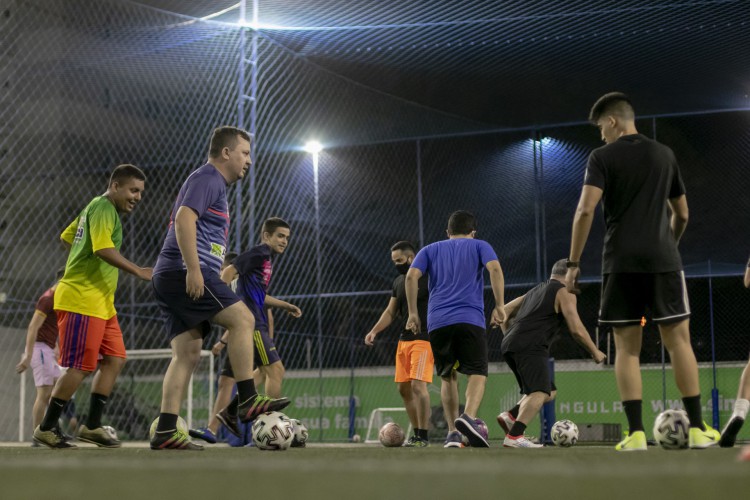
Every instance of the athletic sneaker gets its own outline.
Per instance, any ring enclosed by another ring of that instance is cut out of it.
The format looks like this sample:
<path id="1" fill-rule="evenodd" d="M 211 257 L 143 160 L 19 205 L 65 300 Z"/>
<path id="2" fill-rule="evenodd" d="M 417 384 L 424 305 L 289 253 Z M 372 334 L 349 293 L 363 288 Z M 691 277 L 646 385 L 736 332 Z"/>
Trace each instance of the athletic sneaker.
<path id="1" fill-rule="evenodd" d="M 482 434 L 475 420 L 464 413 L 456 419 L 454 423 L 456 427 L 468 440 L 471 447 L 480 448 L 489 448 L 489 444 Z"/>
<path id="2" fill-rule="evenodd" d="M 444 444 L 444 448 L 459 448 L 463 447 L 462 436 L 460 432 L 456 431 L 453 431 L 448 433 Z"/>
<path id="3" fill-rule="evenodd" d="M 229 413 L 228 408 L 224 408 L 216 415 L 217 419 L 221 422 L 230 433 L 237 437 L 241 437 L 241 432 L 238 425 L 238 420 L 237 415 L 233 415 Z"/>
<path id="4" fill-rule="evenodd" d="M 504 438 L 503 447 L 510 448 L 542 448 L 545 447 L 541 444 L 536 444 L 523 435 L 515 437 L 508 435 Z"/>
<path id="5" fill-rule="evenodd" d="M 721 433 L 720 441 L 719 442 L 720 447 L 729 448 L 733 447 L 736 441 L 737 434 L 738 434 L 744 423 L 744 419 L 738 416 L 733 416 L 729 421 Z"/>
<path id="6" fill-rule="evenodd" d="M 240 420 L 244 423 L 252 421 L 258 416 L 264 413 L 272 411 L 279 411 L 288 406 L 291 402 L 288 398 L 284 397 L 276 399 L 269 397 L 269 396 L 257 394 L 256 396 L 238 407 L 238 415 L 240 415 Z"/>
<path id="7" fill-rule="evenodd" d="M 195 429 L 189 429 L 189 436 L 194 438 L 201 439 L 209 443 L 214 444 L 218 441 L 214 433 L 207 427 Z"/>
<path id="8" fill-rule="evenodd" d="M 631 433 L 615 446 L 615 451 L 647 451 L 647 439 L 644 431 L 636 431 Z"/>
<path id="9" fill-rule="evenodd" d="M 156 450 L 166 449 L 189 450 L 199 451 L 204 449 L 203 446 L 192 442 L 187 434 L 177 429 L 171 430 L 173 431 L 156 432 L 150 442 L 151 449 Z"/>
<path id="10" fill-rule="evenodd" d="M 507 435 L 515 422 L 515 420 L 512 415 L 508 412 L 501 412 L 497 417 L 497 421 L 506 434 Z"/>
<path id="11" fill-rule="evenodd" d="M 429 446 L 429 442 L 420 438 L 413 434 L 403 445 L 403 447 L 408 447 L 423 448 Z"/>
<path id="12" fill-rule="evenodd" d="M 109 448 L 117 448 L 121 447 L 121 442 L 112 436 L 101 426 L 90 430 L 85 424 L 80 426 L 77 436 L 78 440 L 94 444 L 100 447 Z"/>
<path id="13" fill-rule="evenodd" d="M 704 421 L 705 430 L 702 430 L 696 427 L 691 427 L 689 430 L 689 449 L 704 449 L 715 445 L 720 442 L 721 434 L 717 430 L 705 424 Z"/>
<path id="14" fill-rule="evenodd" d="M 47 431 L 42 431 L 38 425 L 34 430 L 33 437 L 34 441 L 50 448 L 59 449 L 78 449 L 76 445 L 71 443 L 65 438 L 60 429 L 56 427 Z"/>

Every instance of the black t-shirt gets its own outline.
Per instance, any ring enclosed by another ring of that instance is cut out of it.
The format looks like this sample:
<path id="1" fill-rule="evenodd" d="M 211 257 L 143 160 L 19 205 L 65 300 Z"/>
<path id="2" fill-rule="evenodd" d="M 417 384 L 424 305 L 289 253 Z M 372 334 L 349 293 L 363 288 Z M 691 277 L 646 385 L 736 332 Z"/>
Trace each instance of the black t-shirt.
<path id="1" fill-rule="evenodd" d="M 408 317 L 408 305 L 406 297 L 405 284 L 405 275 L 400 275 L 393 280 L 392 297 L 396 299 L 397 309 L 401 318 L 404 320 L 404 327 L 399 339 L 403 341 L 424 340 L 429 341 L 429 336 L 427 332 L 427 324 L 428 288 L 427 276 L 423 275 L 418 281 L 417 307 L 421 325 L 421 332 L 416 335 L 411 331 L 405 329 L 405 322 Z"/>
<path id="2" fill-rule="evenodd" d="M 606 226 L 601 273 L 662 273 L 682 270 L 682 263 L 670 225 L 667 200 L 685 194 L 685 189 L 674 153 L 670 148 L 640 134 L 622 136 L 615 142 L 594 150 L 589 157 L 584 184 L 603 189 L 603 210 Z"/>
<path id="3" fill-rule="evenodd" d="M 560 329 L 564 319 L 562 312 L 555 312 L 555 302 L 558 291 L 566 285 L 556 280 L 550 280 L 536 286 L 527 292 L 515 317 L 515 321 L 504 337 L 501 346 L 502 353 L 511 352 L 517 353 L 529 350 L 548 350 L 550 342 Z"/>
<path id="4" fill-rule="evenodd" d="M 233 263 L 239 274 L 236 292 L 248 307 L 255 317 L 255 327 L 268 327 L 268 321 L 264 304 L 273 271 L 271 247 L 262 243 L 239 255 Z"/>

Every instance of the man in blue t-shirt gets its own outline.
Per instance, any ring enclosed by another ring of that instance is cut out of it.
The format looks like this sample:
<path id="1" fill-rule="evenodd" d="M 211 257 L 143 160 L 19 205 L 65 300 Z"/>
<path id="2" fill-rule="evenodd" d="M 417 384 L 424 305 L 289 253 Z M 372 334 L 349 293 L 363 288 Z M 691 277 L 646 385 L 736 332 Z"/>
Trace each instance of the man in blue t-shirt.
<path id="1" fill-rule="evenodd" d="M 406 276 L 406 290 L 409 313 L 407 328 L 417 333 L 421 330 L 417 304 L 418 280 L 424 274 L 428 275 L 429 300 L 427 318 L 429 335 L 438 375 L 442 378 L 441 398 L 449 431 L 444 447 L 460 447 L 464 433 L 472 447 L 490 447 L 487 441 L 480 431 L 475 418 L 483 397 L 488 371 L 488 355 L 485 325 L 483 290 L 484 286 L 483 273 L 484 267 L 488 270 L 495 302 L 491 317 L 491 325 L 498 326 L 505 321 L 503 273 L 495 252 L 487 242 L 475 239 L 476 220 L 472 213 L 458 210 L 450 216 L 447 230 L 448 240 L 433 243 L 420 250 Z M 458 395 L 456 370 L 468 376 L 465 412 L 458 416 Z"/>
<path id="2" fill-rule="evenodd" d="M 173 354 L 163 382 L 163 392 L 158 426 L 151 442 L 151 449 L 203 449 L 200 445 L 191 442 L 187 434 L 177 429 L 177 419 L 187 384 L 199 360 L 204 337 L 210 330 L 210 321 L 215 322 L 228 330 L 228 354 L 233 365 L 240 397 L 239 414 L 242 421 L 250 421 L 263 412 L 284 409 L 290 402 L 287 398 L 273 399 L 257 393 L 253 379 L 253 358 L 246 355 L 253 349 L 254 317 L 250 311 L 220 277 L 219 272 L 226 250 L 229 220 L 226 186 L 243 178 L 250 165 L 250 135 L 239 128 L 226 126 L 215 129 L 211 138 L 208 162 L 190 174 L 180 190 L 174 205 L 167 234 L 153 273 L 152 284 L 156 300 L 162 309 Z"/>

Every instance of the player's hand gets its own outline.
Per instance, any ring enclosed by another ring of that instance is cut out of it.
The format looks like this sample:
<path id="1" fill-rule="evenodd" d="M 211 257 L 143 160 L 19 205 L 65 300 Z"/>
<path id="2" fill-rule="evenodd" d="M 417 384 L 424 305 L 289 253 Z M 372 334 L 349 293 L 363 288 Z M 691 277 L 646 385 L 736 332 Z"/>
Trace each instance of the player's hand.
<path id="1" fill-rule="evenodd" d="M 507 317 L 505 310 L 503 305 L 496 305 L 492 312 L 490 325 L 493 327 L 500 327 L 506 321 Z"/>
<path id="2" fill-rule="evenodd" d="M 288 314 L 295 318 L 299 318 L 302 316 L 302 312 L 300 308 L 298 306 L 291 304 L 289 304 L 287 310 Z"/>
<path id="3" fill-rule="evenodd" d="M 421 321 L 418 314 L 409 314 L 406 324 L 406 329 L 410 330 L 416 335 L 421 332 Z"/>
<path id="4" fill-rule="evenodd" d="M 565 282 L 567 290 L 571 293 L 577 295 L 581 292 L 578 281 L 580 274 L 580 268 L 568 268 L 566 274 Z"/>
<path id="5" fill-rule="evenodd" d="M 138 278 L 145 281 L 151 281 L 152 279 L 153 272 L 153 268 L 151 267 L 141 267 L 137 275 Z"/>
<path id="6" fill-rule="evenodd" d="M 30 363 L 30 358 L 24 353 L 22 356 L 21 360 L 16 366 L 16 371 L 17 373 L 21 373 L 23 372 L 29 367 Z"/>
<path id="7" fill-rule="evenodd" d="M 225 344 L 219 341 L 214 344 L 211 350 L 211 351 L 214 356 L 218 356 L 224 348 Z"/>
<path id="8" fill-rule="evenodd" d="M 599 350 L 596 350 L 592 357 L 595 362 L 595 363 L 600 364 L 606 360 L 607 358 L 606 354 Z"/>
<path id="9" fill-rule="evenodd" d="M 371 331 L 365 336 L 366 337 L 364 341 L 366 345 L 370 346 L 374 345 L 374 342 L 377 334 Z"/>
<path id="10" fill-rule="evenodd" d="M 200 268 L 193 270 L 188 270 L 186 276 L 186 292 L 189 297 L 194 300 L 200 299 L 204 293 L 204 280 Z"/>

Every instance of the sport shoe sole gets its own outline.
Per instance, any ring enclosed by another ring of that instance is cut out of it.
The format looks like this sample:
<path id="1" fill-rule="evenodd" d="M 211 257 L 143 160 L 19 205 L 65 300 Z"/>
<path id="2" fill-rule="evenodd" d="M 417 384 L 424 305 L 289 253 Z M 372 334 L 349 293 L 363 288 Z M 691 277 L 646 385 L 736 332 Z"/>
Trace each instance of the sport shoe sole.
<path id="1" fill-rule="evenodd" d="M 267 412 L 279 411 L 287 407 L 292 402 L 287 398 L 283 397 L 278 399 L 265 398 L 259 402 L 253 402 L 248 409 L 247 407 L 239 407 L 238 415 L 242 415 L 239 420 L 243 423 L 251 422 L 260 415 Z"/>
<path id="2" fill-rule="evenodd" d="M 57 449 L 79 449 L 76 445 L 69 442 L 63 438 L 61 434 L 56 433 L 55 430 L 43 431 L 37 426 L 33 434 L 33 441 L 48 448 Z"/>
<path id="3" fill-rule="evenodd" d="M 504 431 L 506 435 L 510 433 L 511 428 L 506 420 L 505 415 L 509 415 L 508 414 L 507 412 L 503 412 L 497 416 L 497 421 L 500 426 Z"/>
<path id="4" fill-rule="evenodd" d="M 215 436 L 210 430 L 204 429 L 189 429 L 188 433 L 190 437 L 203 440 L 211 444 L 216 444 L 217 440 Z"/>
<path id="5" fill-rule="evenodd" d="M 737 435 L 742 427 L 744 423 L 744 419 L 737 417 L 732 417 L 722 432 L 721 437 L 719 441 L 719 446 L 723 448 L 732 448 L 735 444 Z"/>
<path id="6" fill-rule="evenodd" d="M 479 433 L 469 421 L 467 415 L 463 415 L 454 421 L 456 428 L 467 438 L 471 447 L 480 448 L 490 448 L 489 444 L 485 438 Z"/>
<path id="7" fill-rule="evenodd" d="M 178 450 L 201 451 L 205 450 L 203 446 L 192 442 L 184 432 L 175 431 L 166 436 L 159 436 L 158 431 L 150 442 L 150 448 L 153 450 Z"/>

